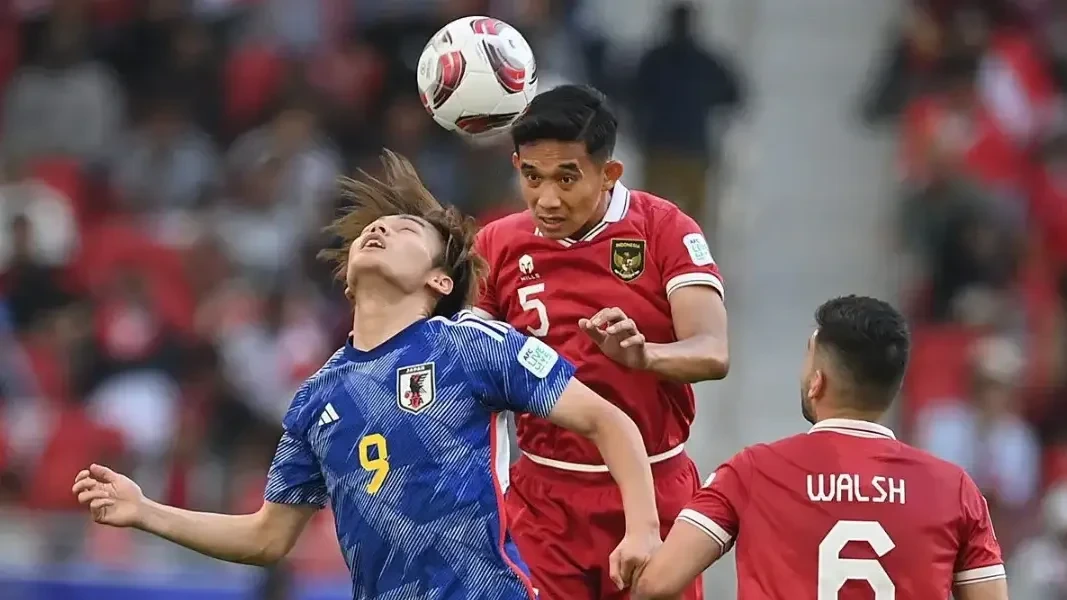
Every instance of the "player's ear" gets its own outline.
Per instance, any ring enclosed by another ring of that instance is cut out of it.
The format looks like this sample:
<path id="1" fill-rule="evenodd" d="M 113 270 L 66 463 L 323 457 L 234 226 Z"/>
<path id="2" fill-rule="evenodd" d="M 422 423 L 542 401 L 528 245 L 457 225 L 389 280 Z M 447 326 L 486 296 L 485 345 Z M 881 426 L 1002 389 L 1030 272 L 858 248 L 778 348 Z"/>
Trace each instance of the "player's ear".
<path id="1" fill-rule="evenodd" d="M 512 157 L 511 156 L 513 167 L 518 170 L 520 162 L 519 157 L 519 156 L 517 152 L 513 152 Z"/>
<path id="2" fill-rule="evenodd" d="M 354 302 L 354 294 L 350 286 L 346 285 L 344 292 L 345 296 L 349 301 L 350 303 Z"/>
<path id="3" fill-rule="evenodd" d="M 442 296 L 446 296 L 451 293 L 454 287 L 454 282 L 452 278 L 440 270 L 435 270 L 431 275 L 427 285 L 437 293 Z"/>
<path id="4" fill-rule="evenodd" d="M 817 402 L 825 394 L 826 386 L 826 380 L 824 372 L 822 370 L 816 369 L 813 373 L 808 385 L 808 397 Z"/>
<path id="5" fill-rule="evenodd" d="M 603 191 L 609 191 L 622 176 L 624 171 L 623 163 L 614 159 L 608 159 L 603 168 L 604 178 Z"/>

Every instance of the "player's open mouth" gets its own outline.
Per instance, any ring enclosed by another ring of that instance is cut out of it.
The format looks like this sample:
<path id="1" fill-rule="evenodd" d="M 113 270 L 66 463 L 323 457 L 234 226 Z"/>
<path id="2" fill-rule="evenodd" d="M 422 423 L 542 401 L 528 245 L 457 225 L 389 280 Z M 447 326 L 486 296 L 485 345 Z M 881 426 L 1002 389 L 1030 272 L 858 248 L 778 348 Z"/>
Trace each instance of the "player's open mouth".
<path id="1" fill-rule="evenodd" d="M 381 237 L 371 233 L 362 243 L 359 249 L 385 249 L 384 241 Z"/>
<path id="2" fill-rule="evenodd" d="M 562 217 L 537 217 L 544 229 L 548 229 L 553 230 L 559 228 L 565 223 L 566 219 Z"/>

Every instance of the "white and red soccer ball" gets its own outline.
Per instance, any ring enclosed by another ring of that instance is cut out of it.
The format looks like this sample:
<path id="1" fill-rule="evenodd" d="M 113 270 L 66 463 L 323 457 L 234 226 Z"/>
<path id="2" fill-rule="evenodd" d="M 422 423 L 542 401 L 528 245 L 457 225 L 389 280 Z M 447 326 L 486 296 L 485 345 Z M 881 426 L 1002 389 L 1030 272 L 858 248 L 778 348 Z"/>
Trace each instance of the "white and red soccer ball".
<path id="1" fill-rule="evenodd" d="M 480 15 L 456 19 L 438 31 L 426 45 L 419 60 L 417 71 L 417 82 L 422 102 L 434 120 L 444 128 L 471 138 L 488 137 L 505 130 L 526 108 L 535 95 L 537 83 L 536 63 L 530 45 L 517 30 L 500 20 Z"/>

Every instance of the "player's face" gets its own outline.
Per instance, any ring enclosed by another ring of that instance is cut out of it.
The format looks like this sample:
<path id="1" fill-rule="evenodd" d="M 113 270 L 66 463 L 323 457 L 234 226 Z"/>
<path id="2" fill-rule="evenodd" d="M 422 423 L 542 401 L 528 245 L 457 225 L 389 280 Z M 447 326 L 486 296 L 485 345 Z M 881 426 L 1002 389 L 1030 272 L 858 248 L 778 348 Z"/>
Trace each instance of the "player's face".
<path id="1" fill-rule="evenodd" d="M 815 359 L 815 342 L 817 331 L 809 337 L 801 379 L 801 387 L 800 392 L 802 416 L 811 424 L 816 424 L 816 413 L 814 403 L 817 398 L 821 396 L 824 385 L 822 373 L 816 368 Z"/>
<path id="2" fill-rule="evenodd" d="M 542 140 L 521 146 L 513 156 L 513 164 L 519 172 L 523 197 L 541 232 L 546 238 L 559 239 L 570 237 L 602 217 L 606 206 L 605 192 L 611 189 L 622 175 L 623 165 L 613 159 L 600 164 L 589 156 L 583 143 Z"/>
<path id="3" fill-rule="evenodd" d="M 451 292 L 452 281 L 440 268 L 435 267 L 436 259 L 443 250 L 443 243 L 437 230 L 428 222 L 421 218 L 408 215 L 393 215 L 380 218 L 366 227 L 358 238 L 350 245 L 346 280 L 350 291 L 355 288 L 358 281 L 369 274 L 379 276 L 410 294 L 416 293 L 428 286 L 435 292 L 442 295 Z"/>

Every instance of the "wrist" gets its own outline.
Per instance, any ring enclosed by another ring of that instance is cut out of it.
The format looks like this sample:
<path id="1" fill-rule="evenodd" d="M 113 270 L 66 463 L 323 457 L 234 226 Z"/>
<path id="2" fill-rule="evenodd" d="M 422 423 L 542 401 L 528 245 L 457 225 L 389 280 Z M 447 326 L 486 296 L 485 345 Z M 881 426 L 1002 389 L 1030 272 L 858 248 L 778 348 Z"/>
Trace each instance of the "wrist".
<path id="1" fill-rule="evenodd" d="M 162 531 L 162 517 L 161 505 L 147 498 L 142 498 L 136 505 L 135 515 L 131 526 L 142 531 L 159 535 Z"/>
<path id="2" fill-rule="evenodd" d="M 664 344 L 650 343 L 646 343 L 643 355 L 643 363 L 639 368 L 649 371 L 657 372 L 663 361 L 663 351 Z"/>
<path id="3" fill-rule="evenodd" d="M 661 528 L 658 519 L 652 520 L 642 519 L 631 524 L 631 520 L 627 520 L 624 536 L 626 537 L 639 538 L 651 536 L 659 537 Z"/>

